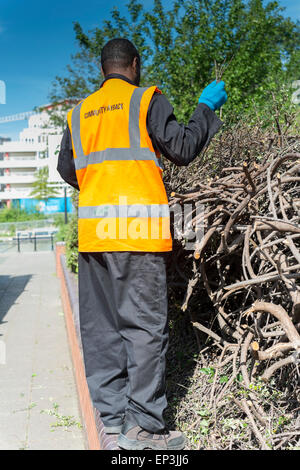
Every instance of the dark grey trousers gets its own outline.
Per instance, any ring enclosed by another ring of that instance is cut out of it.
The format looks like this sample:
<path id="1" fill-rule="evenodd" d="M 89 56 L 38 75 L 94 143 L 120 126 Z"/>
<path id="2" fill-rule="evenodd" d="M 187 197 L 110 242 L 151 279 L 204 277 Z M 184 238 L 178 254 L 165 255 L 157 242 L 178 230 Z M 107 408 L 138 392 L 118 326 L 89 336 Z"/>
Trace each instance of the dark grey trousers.
<path id="1" fill-rule="evenodd" d="M 105 426 L 112 426 L 121 424 L 123 416 L 129 413 L 133 413 L 138 424 L 148 431 L 157 432 L 165 428 L 163 412 L 167 405 L 165 390 L 165 359 L 168 343 L 166 267 L 166 253 L 117 252 L 101 253 L 83 253 L 79 254 L 79 290 L 80 326 L 87 381 L 94 406 L 99 410 Z"/>

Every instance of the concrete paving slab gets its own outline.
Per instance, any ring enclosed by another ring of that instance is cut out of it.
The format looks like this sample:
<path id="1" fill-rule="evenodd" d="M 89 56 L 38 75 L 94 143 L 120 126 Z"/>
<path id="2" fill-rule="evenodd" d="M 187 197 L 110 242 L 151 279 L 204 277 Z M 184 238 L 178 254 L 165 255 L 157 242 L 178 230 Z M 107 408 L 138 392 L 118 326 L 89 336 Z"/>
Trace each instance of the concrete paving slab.
<path id="1" fill-rule="evenodd" d="M 5 363 L 0 359 L 0 450 L 28 449 L 33 450 L 81 450 L 86 449 L 85 437 L 82 426 L 72 362 L 69 349 L 67 334 L 60 296 L 60 285 L 55 273 L 55 260 L 53 252 L 22 253 L 0 254 L 0 344 L 5 345 Z"/>

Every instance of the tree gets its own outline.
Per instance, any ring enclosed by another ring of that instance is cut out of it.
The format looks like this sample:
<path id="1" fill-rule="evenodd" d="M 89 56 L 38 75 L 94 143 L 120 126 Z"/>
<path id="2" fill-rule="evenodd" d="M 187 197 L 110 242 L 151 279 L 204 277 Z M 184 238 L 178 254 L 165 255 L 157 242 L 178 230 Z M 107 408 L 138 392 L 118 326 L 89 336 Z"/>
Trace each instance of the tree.
<path id="1" fill-rule="evenodd" d="M 36 173 L 36 179 L 33 185 L 33 189 L 29 195 L 40 201 L 44 200 L 43 201 L 47 202 L 48 198 L 55 197 L 58 195 L 58 190 L 54 187 L 48 182 L 49 174 L 49 170 L 47 166 L 38 169 Z"/>
<path id="2" fill-rule="evenodd" d="M 230 98 L 224 107 L 224 114 L 236 121 L 241 114 L 248 113 L 262 106 L 272 93 L 277 93 L 282 84 L 288 85 L 299 78 L 300 60 L 300 24 L 282 16 L 283 9 L 278 2 L 272 1 L 265 5 L 263 0 L 174 0 L 170 9 L 166 11 L 161 0 L 154 0 L 152 10 L 146 11 L 138 0 L 130 0 L 127 5 L 128 15 L 123 18 L 115 7 L 112 11 L 111 18 L 87 34 L 77 22 L 73 24 L 79 51 L 72 59 L 72 64 L 67 67 L 68 75 L 64 77 L 57 77 L 50 97 L 51 101 L 60 101 L 66 99 L 82 99 L 98 89 L 102 80 L 100 72 L 100 58 L 101 50 L 106 41 L 114 37 L 126 37 L 134 42 L 140 52 L 143 64 L 142 85 L 155 83 L 167 96 L 174 106 L 175 112 L 179 120 L 186 121 L 194 108 L 201 91 L 215 76 L 216 71 L 215 64 L 227 64 L 224 76 Z"/>

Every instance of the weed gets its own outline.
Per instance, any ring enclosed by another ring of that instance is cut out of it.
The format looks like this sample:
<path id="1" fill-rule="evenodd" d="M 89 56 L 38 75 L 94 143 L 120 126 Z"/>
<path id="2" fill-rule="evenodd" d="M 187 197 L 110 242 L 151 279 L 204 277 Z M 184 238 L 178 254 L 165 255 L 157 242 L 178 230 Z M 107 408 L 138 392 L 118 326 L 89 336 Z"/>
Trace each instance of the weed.
<path id="1" fill-rule="evenodd" d="M 51 424 L 51 427 L 54 428 L 61 427 L 68 428 L 72 426 L 77 426 L 78 428 L 82 428 L 82 426 L 80 422 L 76 421 L 76 419 L 72 416 L 63 415 L 58 412 L 59 405 L 57 403 L 53 403 L 53 410 L 45 409 L 47 410 L 41 410 L 41 413 L 45 413 L 49 415 L 50 416 L 55 416 L 57 420 L 55 423 Z"/>

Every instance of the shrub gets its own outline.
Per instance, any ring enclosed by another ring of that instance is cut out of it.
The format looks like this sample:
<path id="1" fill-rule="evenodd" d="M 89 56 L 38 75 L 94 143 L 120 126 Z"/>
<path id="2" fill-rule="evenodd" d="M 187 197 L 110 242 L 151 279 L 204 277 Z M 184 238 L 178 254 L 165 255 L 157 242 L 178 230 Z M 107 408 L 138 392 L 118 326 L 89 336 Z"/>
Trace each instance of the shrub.
<path id="1" fill-rule="evenodd" d="M 77 216 L 73 215 L 72 216 L 66 230 L 66 255 L 67 265 L 69 269 L 73 272 L 78 273 L 78 237 L 77 220 Z"/>
<path id="2" fill-rule="evenodd" d="M 22 209 L 16 208 L 5 208 L 0 211 L 0 222 L 15 222 L 32 220 L 37 219 L 45 219 L 46 217 L 43 213 L 35 212 L 28 212 Z"/>
<path id="3" fill-rule="evenodd" d="M 77 190 L 73 190 L 72 195 L 72 201 L 75 211 L 71 216 L 68 224 L 67 225 L 65 236 L 66 246 L 66 259 L 68 268 L 73 272 L 76 273 L 78 272 L 78 221 L 77 217 L 78 201 L 78 197 L 79 193 Z"/>

